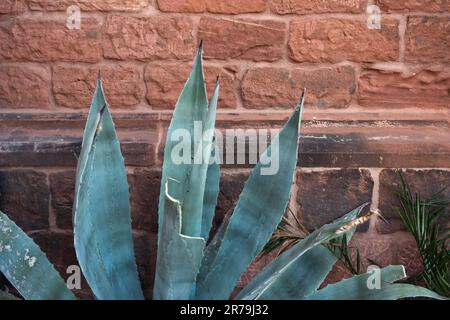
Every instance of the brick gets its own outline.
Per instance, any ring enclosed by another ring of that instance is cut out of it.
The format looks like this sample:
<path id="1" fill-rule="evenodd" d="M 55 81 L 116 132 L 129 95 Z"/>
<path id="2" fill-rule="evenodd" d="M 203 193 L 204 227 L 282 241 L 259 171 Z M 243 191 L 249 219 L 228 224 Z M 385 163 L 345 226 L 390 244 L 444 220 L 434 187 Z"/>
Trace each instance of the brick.
<path id="1" fill-rule="evenodd" d="M 204 40 L 205 46 L 205 59 L 218 59 L 222 60 L 231 59 L 237 59 L 259 61 L 275 61 L 280 59 L 283 55 L 285 32 L 285 24 L 282 22 L 267 20 L 240 20 L 220 19 L 205 17 L 201 18 L 198 33 L 198 37 Z"/>
<path id="2" fill-rule="evenodd" d="M 0 57 L 7 60 L 18 61 L 36 61 L 40 62 L 51 61 L 84 62 L 96 62 L 100 60 L 102 54 L 100 36 L 100 22 L 93 18 L 87 18 L 82 20 L 81 29 L 68 29 L 64 20 L 44 20 L 40 21 L 25 19 L 18 19 L 1 26 L 0 29 Z"/>
<path id="3" fill-rule="evenodd" d="M 94 67 L 72 66 L 57 66 L 53 67 L 53 91 L 56 103 L 61 106 L 70 108 L 85 109 L 89 107 L 96 84 L 97 72 L 101 70 L 106 97 L 112 108 L 129 108 L 138 105 L 144 97 L 144 86 L 140 68 L 133 66 L 129 66 L 116 64 L 113 66 L 107 66 L 100 68 Z"/>
<path id="4" fill-rule="evenodd" d="M 251 13 L 258 12 L 266 11 L 266 4 L 267 0 L 254 0 L 250 1 L 234 0 L 157 0 L 159 9 L 164 12 L 189 13 L 201 13 L 207 11 L 212 13 L 231 14 Z"/>
<path id="5" fill-rule="evenodd" d="M 73 228 L 72 221 L 72 209 L 74 196 L 75 182 L 75 177 L 76 173 L 75 170 L 70 170 L 66 171 L 54 172 L 49 174 L 49 178 L 51 197 L 51 204 L 53 213 L 56 219 L 56 224 L 58 228 L 63 229 L 70 230 Z"/>
<path id="6" fill-rule="evenodd" d="M 342 216 L 365 202 L 370 202 L 372 197 L 373 183 L 369 170 L 347 169 L 342 169 L 338 170 L 314 171 L 311 172 L 301 171 L 297 174 L 298 191 L 296 200 L 299 207 L 298 216 L 308 230 L 312 230 L 332 221 Z M 359 230 L 367 230 L 368 224 L 364 224 Z"/>
<path id="7" fill-rule="evenodd" d="M 0 207 L 2 211 L 15 221 L 18 226 L 27 231 L 44 229 L 48 228 L 49 191 L 47 181 L 47 177 L 45 173 L 32 170 L 2 170 L 0 173 Z"/>
<path id="8" fill-rule="evenodd" d="M 281 108 L 292 109 L 298 101 L 302 88 L 307 88 L 308 92 L 308 96 L 307 103 L 321 109 L 326 108 L 343 108 L 349 105 L 356 87 L 354 71 L 352 67 L 348 66 L 340 66 L 342 67 L 322 68 L 311 70 L 296 69 L 274 68 L 268 67 L 251 69 L 247 71 L 242 82 L 242 95 L 245 107 L 262 109 L 267 108 Z"/>
<path id="9" fill-rule="evenodd" d="M 406 275 L 410 276 L 418 274 L 423 270 L 423 264 L 417 245 L 413 236 L 409 234 L 397 233 L 396 235 L 400 236 L 396 242 L 397 247 L 394 251 L 396 257 L 395 262 L 397 264 L 404 265 L 406 270 Z"/>
<path id="10" fill-rule="evenodd" d="M 262 12 L 266 10 L 266 4 L 267 0 L 253 0 L 249 1 L 235 0 L 206 0 L 206 6 L 208 11 L 212 13 L 232 14 L 253 13 Z"/>
<path id="11" fill-rule="evenodd" d="M 394 71 L 372 70 L 364 70 L 361 74 L 359 81 L 359 105 L 377 108 L 392 108 L 413 107 L 434 108 L 446 108 L 450 107 L 450 72 L 446 71 L 441 68 L 422 69 L 415 72 L 405 73 Z"/>
<path id="12" fill-rule="evenodd" d="M 145 8 L 149 5 L 149 0 L 74 0 L 64 0 L 60 1 L 46 0 L 27 0 L 31 10 L 44 11 L 65 11 L 68 7 L 72 5 L 76 5 L 80 7 L 81 11 L 137 11 L 141 10 Z"/>
<path id="13" fill-rule="evenodd" d="M 191 59 L 195 51 L 195 45 L 193 35 L 193 26 L 192 22 L 189 18 L 181 17 L 160 17 L 111 15 L 106 19 L 105 26 L 105 33 L 103 41 L 104 55 L 107 58 L 122 60 L 137 60 L 178 59 L 182 60 Z"/>
<path id="14" fill-rule="evenodd" d="M 419 273 L 422 269 L 422 264 L 418 250 L 415 241 L 411 235 L 403 232 L 399 232 L 391 235 L 379 235 L 375 236 L 366 234 L 356 233 L 349 245 L 359 249 L 362 260 L 363 271 L 367 270 L 368 266 L 375 264 L 380 267 L 385 267 L 389 265 L 404 265 L 405 267 L 407 276 L 411 276 Z"/>
<path id="15" fill-rule="evenodd" d="M 333 1 L 311 0 L 271 0 L 271 11 L 272 11 L 278 14 L 305 14 L 328 13 L 360 13 L 364 11 L 367 5 L 367 0 L 343 1 Z"/>
<path id="16" fill-rule="evenodd" d="M 128 175 L 128 179 L 130 187 L 130 196 L 132 217 L 133 229 L 147 230 L 157 234 L 157 224 L 158 208 L 160 187 L 161 171 L 139 168 L 134 170 Z"/>
<path id="17" fill-rule="evenodd" d="M 206 7 L 205 0 L 157 0 L 158 7 L 161 11 L 165 12 L 188 13 L 200 13 L 205 11 Z"/>
<path id="18" fill-rule="evenodd" d="M 377 223 L 377 231 L 383 234 L 390 233 L 401 230 L 406 230 L 397 212 L 397 208 L 400 208 L 400 202 L 392 191 L 400 186 L 397 174 L 395 170 L 385 169 L 380 174 L 380 201 L 379 208 L 384 216 L 391 224 L 387 224 L 382 222 Z M 430 197 L 446 187 L 441 196 L 446 199 L 450 199 L 450 185 L 450 171 L 440 170 L 405 170 L 403 175 L 410 187 L 412 194 L 419 192 L 423 199 L 430 199 Z M 441 220 L 442 225 L 446 225 L 450 220 L 450 205 L 446 210 Z"/>
<path id="19" fill-rule="evenodd" d="M 359 19 L 331 18 L 323 19 L 299 19 L 292 22 L 290 27 L 288 45 L 290 58 L 295 61 L 302 62 L 338 62 L 348 60 L 359 62 L 370 61 L 396 61 L 399 56 L 399 42 L 398 21 L 390 19 L 383 19 L 381 29 L 368 29 L 365 20 Z"/>
<path id="20" fill-rule="evenodd" d="M 0 14 L 16 14 L 24 12 L 26 9 L 26 5 L 25 0 L 2 0 L 0 3 Z"/>
<path id="21" fill-rule="evenodd" d="M 372 265 L 376 265 L 380 267 L 384 267 L 394 263 L 396 256 L 396 244 L 394 240 L 390 237 L 374 237 L 367 234 L 357 233 L 353 236 L 350 245 L 358 249 L 362 258 L 362 266 L 364 271 L 366 271 L 368 266 Z M 370 259 L 373 263 L 372 263 L 366 259 Z"/>
<path id="22" fill-rule="evenodd" d="M 405 0 L 401 1 L 395 0 L 376 0 L 374 4 L 378 5 L 383 12 L 412 12 L 416 11 L 423 12 L 429 12 L 433 13 L 449 11 L 450 7 L 450 2 L 447 0 Z"/>
<path id="23" fill-rule="evenodd" d="M 173 109 L 186 82 L 191 70 L 191 65 L 184 63 L 174 63 L 168 64 L 156 62 L 148 65 L 145 72 L 145 80 L 147 91 L 146 97 L 148 102 L 153 108 L 160 109 Z M 234 89 L 237 73 L 233 68 L 223 68 L 210 66 L 206 66 L 205 71 L 206 84 L 208 95 L 211 96 L 215 85 L 216 77 L 220 76 L 220 92 L 218 106 L 220 108 L 235 108 L 237 96 Z"/>
<path id="24" fill-rule="evenodd" d="M 408 18 L 406 34 L 405 35 L 405 60 L 408 62 L 449 62 L 450 60 L 449 52 L 450 40 L 450 22 L 448 17 L 426 17 L 414 16 Z"/>
<path id="25" fill-rule="evenodd" d="M 45 67 L 35 66 L 0 65 L 0 105 L 4 108 L 10 107 L 15 108 L 49 108 L 50 76 L 48 71 Z"/>

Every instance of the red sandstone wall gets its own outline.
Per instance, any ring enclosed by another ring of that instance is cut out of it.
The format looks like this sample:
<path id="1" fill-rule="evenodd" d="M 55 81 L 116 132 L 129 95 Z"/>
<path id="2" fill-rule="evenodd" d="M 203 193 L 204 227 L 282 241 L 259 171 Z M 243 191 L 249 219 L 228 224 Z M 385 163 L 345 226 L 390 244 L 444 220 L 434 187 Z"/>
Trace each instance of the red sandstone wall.
<path id="1" fill-rule="evenodd" d="M 0 5 L 0 209 L 6 211 L 40 243 L 53 261 L 62 268 L 74 262 L 71 231 L 71 211 L 75 163 L 85 116 L 94 86 L 96 71 L 101 70 L 118 129 L 129 171 L 137 252 L 141 272 L 146 288 L 150 293 L 155 252 L 155 222 L 164 131 L 171 112 L 189 71 L 194 52 L 200 39 L 204 39 L 206 74 L 210 91 L 216 75 L 220 75 L 222 84 L 218 120 L 220 128 L 277 127 L 288 116 L 303 86 L 308 89 L 297 179 L 291 206 L 308 227 L 320 225 L 365 201 L 372 201 L 393 223 L 388 227 L 373 221 L 357 233 L 354 240 L 364 255 L 381 264 L 404 263 L 411 273 L 420 265 L 414 253 L 414 243 L 403 230 L 396 216 L 388 186 L 395 183 L 394 168 L 407 168 L 406 176 L 416 189 L 428 194 L 450 183 L 450 142 L 449 126 L 450 104 L 450 4 L 448 0 L 377 0 L 369 2 L 382 8 L 381 30 L 367 29 L 366 0 L 94 0 L 88 1 L 2 0 Z M 234 202 L 248 172 L 248 166 L 229 166 L 224 169 L 218 212 L 222 215 Z M 81 29 L 68 30 L 66 8 L 77 3 L 81 9 Z"/>

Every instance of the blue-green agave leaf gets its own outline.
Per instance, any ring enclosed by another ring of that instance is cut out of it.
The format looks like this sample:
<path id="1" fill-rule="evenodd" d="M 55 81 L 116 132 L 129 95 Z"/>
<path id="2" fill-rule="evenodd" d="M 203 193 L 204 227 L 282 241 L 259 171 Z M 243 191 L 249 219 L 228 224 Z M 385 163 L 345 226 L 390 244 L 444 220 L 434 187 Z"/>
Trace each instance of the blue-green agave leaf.
<path id="1" fill-rule="evenodd" d="M 105 107 L 107 103 L 104 95 L 103 90 L 101 79 L 99 73 L 96 84 L 96 88 L 94 94 L 91 104 L 85 128 L 83 135 L 82 146 L 78 161 L 76 177 L 75 194 L 78 194 L 79 190 L 81 186 L 82 179 L 87 163 L 89 154 L 93 143 L 94 137 L 96 133 L 96 129 L 99 125 L 99 123 L 101 116 L 101 110 Z M 75 216 L 75 212 L 77 203 L 74 201 L 73 212 L 74 212 L 73 216 Z"/>
<path id="2" fill-rule="evenodd" d="M 156 275 L 153 296 L 157 300 L 185 300 L 193 298 L 195 283 L 198 272 L 203 255 L 203 251 L 206 241 L 202 238 L 189 237 L 181 233 L 182 217 L 182 211 L 181 204 L 176 198 L 180 193 L 181 186 L 175 181 L 168 179 L 165 186 L 165 211 L 161 233 L 161 239 L 158 250 Z"/>
<path id="3" fill-rule="evenodd" d="M 338 259 L 338 255 L 322 245 L 314 247 L 302 255 L 297 259 L 282 273 L 276 278 L 273 282 L 261 295 L 258 299 L 267 300 L 291 300 L 306 296 L 318 289 Z M 347 236 L 347 243 L 350 241 L 354 233 L 355 229 L 351 229 L 346 232 Z"/>
<path id="4" fill-rule="evenodd" d="M 0 211 L 0 269 L 9 281 L 26 300 L 72 300 L 76 299 L 73 293 L 68 289 L 64 280 L 63 280 L 36 243 L 11 220 L 5 214 Z"/>
<path id="5" fill-rule="evenodd" d="M 300 103 L 284 127 L 266 151 L 262 154 L 261 159 L 267 160 L 269 156 L 278 157 L 278 171 L 273 174 L 262 174 L 263 168 L 268 169 L 261 161 L 256 165 L 245 185 L 226 229 L 215 237 L 223 237 L 222 241 L 215 241 L 216 251 L 207 250 L 203 263 L 209 263 L 209 266 L 202 266 L 197 285 L 197 299 L 228 299 L 240 277 L 268 240 L 276 227 L 279 223 L 287 206 L 297 161 L 299 131 L 301 115 L 304 99 L 304 94 Z"/>
<path id="6" fill-rule="evenodd" d="M 84 135 L 83 147 L 77 170 L 77 180 L 74 210 L 74 230 L 76 254 L 82 270 L 93 292 L 98 299 L 143 299 L 143 294 L 141 289 L 135 260 L 132 236 L 128 186 L 125 166 L 119 143 L 101 84 L 99 79 Z M 105 103 L 102 107 L 98 109 L 97 103 Z"/>
<path id="7" fill-rule="evenodd" d="M 0 291 L 0 300 L 20 300 L 19 298 L 13 295 L 8 292 L 4 291 Z"/>
<path id="8" fill-rule="evenodd" d="M 337 260 L 337 256 L 333 254 L 330 250 L 323 246 L 319 245 L 306 252 L 295 261 L 281 274 L 273 282 L 258 298 L 264 300 L 290 300 L 308 295 L 316 290 L 324 280 Z"/>
<path id="9" fill-rule="evenodd" d="M 208 166 L 203 203 L 202 224 L 201 237 L 208 240 L 209 233 L 212 226 L 212 222 L 214 217 L 217 201 L 220 189 L 220 165 L 215 161 Z M 214 146 L 213 149 L 213 158 L 215 157 L 214 150 Z"/>
<path id="10" fill-rule="evenodd" d="M 188 79 L 175 107 L 170 125 L 167 131 L 167 135 L 164 153 L 164 161 L 162 171 L 162 175 L 158 215 L 158 226 L 160 226 L 158 234 L 158 243 L 161 238 L 162 222 L 164 214 L 165 198 L 165 192 L 164 188 L 168 178 L 174 179 L 180 183 L 182 187 L 181 198 L 178 199 L 182 205 L 183 212 L 182 227 L 183 234 L 191 236 L 199 236 L 201 232 L 202 220 L 202 209 L 193 211 L 190 208 L 196 208 L 198 203 L 203 204 L 203 192 L 199 193 L 194 193 L 195 187 L 190 177 L 197 178 L 190 173 L 194 166 L 191 163 L 196 147 L 200 142 L 202 137 L 198 137 L 195 133 L 194 122 L 201 123 L 209 118 L 212 120 L 211 114 L 208 118 L 208 102 L 203 71 L 202 54 L 203 54 L 201 45 L 196 55 L 192 71 Z M 175 163 L 172 157 L 172 152 L 176 152 L 175 147 L 182 150 L 190 150 L 192 158 L 188 157 L 187 161 L 183 161 L 180 163 Z M 185 130 L 189 133 L 188 139 L 175 136 L 180 129 Z M 200 189 L 204 188 L 205 180 L 201 181 L 202 175 L 197 181 Z M 189 188 L 193 188 L 190 193 L 185 192 Z M 206 173 L 207 167 L 202 168 Z M 184 197 L 188 194 L 187 198 Z"/>
<path id="11" fill-rule="evenodd" d="M 304 299 L 311 300 L 373 300 L 394 300 L 403 298 L 424 297 L 439 299 L 445 299 L 445 298 L 425 288 L 408 284 L 398 284 L 392 282 L 402 279 L 406 277 L 404 266 L 388 266 L 378 270 L 380 278 L 380 286 L 369 288 L 368 282 L 375 276 L 374 271 L 359 275 L 346 279 L 334 284 L 329 285 L 313 294 L 309 295 Z"/>
<path id="12" fill-rule="evenodd" d="M 183 219 L 186 219 L 186 223 L 183 223 L 183 232 L 187 235 L 197 237 L 202 235 L 203 217 L 203 208 L 205 189 L 209 167 L 210 156 L 212 151 L 214 132 L 219 91 L 219 83 L 217 80 L 215 89 L 209 107 L 202 123 L 202 134 L 203 138 L 199 141 L 194 142 L 199 146 L 195 148 L 195 154 L 194 159 L 199 159 L 198 163 L 194 162 L 191 166 L 186 183 L 185 193 L 183 197 L 184 201 L 182 205 Z M 204 154 L 208 155 L 205 160 Z"/>
<path id="13" fill-rule="evenodd" d="M 272 261 L 259 273 L 253 278 L 250 282 L 235 298 L 245 300 L 252 299 L 269 298 L 273 292 L 278 291 L 280 285 L 288 281 L 288 276 L 295 272 L 292 266 L 300 266 L 299 261 L 302 256 L 314 248 L 320 248 L 318 245 L 343 235 L 337 232 L 342 226 L 346 225 L 357 217 L 368 204 L 368 202 L 348 213 L 342 217 L 329 224 L 324 225 L 310 234 L 295 245 Z M 307 274 L 312 277 L 312 281 L 302 280 L 302 283 L 306 285 L 304 291 L 300 290 L 300 296 L 304 296 L 306 292 L 314 290 L 320 285 L 327 273 L 328 268 L 334 264 L 332 257 L 323 250 L 318 250 L 319 252 L 314 251 L 314 254 L 323 254 L 326 263 L 325 270 L 321 270 L 316 276 L 314 272 Z M 307 265 L 311 262 L 302 259 Z M 319 259 L 317 255 L 313 255 L 312 258 Z M 274 291 L 267 291 L 275 286 Z M 321 269 L 322 265 L 316 269 Z M 304 272 L 308 273 L 308 268 Z M 313 265 L 309 267 L 316 268 Z M 290 286 L 295 285 L 293 282 Z M 317 277 L 315 280 L 313 276 Z"/>

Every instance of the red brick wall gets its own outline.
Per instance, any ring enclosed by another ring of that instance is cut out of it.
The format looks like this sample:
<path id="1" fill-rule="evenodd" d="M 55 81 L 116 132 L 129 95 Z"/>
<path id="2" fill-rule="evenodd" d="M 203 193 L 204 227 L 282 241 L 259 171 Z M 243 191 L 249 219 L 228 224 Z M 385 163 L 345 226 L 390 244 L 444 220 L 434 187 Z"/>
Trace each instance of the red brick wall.
<path id="1" fill-rule="evenodd" d="M 403 230 L 396 216 L 388 186 L 395 182 L 393 168 L 407 168 L 406 176 L 416 189 L 428 194 L 450 183 L 450 136 L 449 132 L 450 98 L 450 4 L 448 0 L 247 0 L 93 0 L 89 1 L 3 0 L 0 6 L 0 209 L 6 211 L 41 244 L 55 263 L 62 267 L 75 262 L 71 242 L 71 213 L 73 178 L 82 129 L 98 69 L 102 72 L 129 170 L 137 253 L 146 289 L 150 292 L 155 252 L 155 219 L 164 133 L 170 114 L 189 71 L 194 52 L 200 39 L 204 39 L 206 72 L 210 93 L 216 76 L 220 74 L 222 83 L 218 122 L 220 128 L 277 127 L 287 118 L 303 86 L 309 90 L 303 124 L 298 173 L 291 206 L 309 228 L 324 223 L 369 199 L 394 222 L 388 227 L 373 221 L 354 236 L 364 255 L 381 264 L 404 263 L 411 272 L 418 268 L 413 242 Z M 248 166 L 229 166 L 224 169 L 218 212 L 222 215 L 234 202 L 248 172 Z M 81 9 L 81 30 L 66 28 L 67 6 L 77 3 Z M 367 4 L 377 4 L 381 10 L 381 29 L 368 29 Z"/>

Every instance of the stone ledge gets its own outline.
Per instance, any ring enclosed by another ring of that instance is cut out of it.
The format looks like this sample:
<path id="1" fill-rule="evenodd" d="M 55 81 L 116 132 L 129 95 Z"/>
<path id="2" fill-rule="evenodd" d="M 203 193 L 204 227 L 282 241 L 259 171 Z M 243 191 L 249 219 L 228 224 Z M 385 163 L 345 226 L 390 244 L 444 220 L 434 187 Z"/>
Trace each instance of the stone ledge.
<path id="1" fill-rule="evenodd" d="M 0 140 L 0 167 L 75 167 L 81 147 L 81 138 L 63 138 L 53 139 L 48 137 L 37 139 L 35 137 L 28 139 L 24 137 L 19 140 Z M 122 140 L 121 145 L 123 155 L 124 154 L 126 165 L 131 166 L 151 166 L 155 164 L 155 153 L 156 143 L 148 141 L 132 141 Z"/>
<path id="2" fill-rule="evenodd" d="M 393 120 L 385 121 L 362 117 L 352 120 L 338 120 L 303 120 L 302 133 L 300 141 L 299 165 L 303 167 L 330 167 L 353 168 L 362 167 L 385 168 L 448 168 L 450 156 L 449 124 L 447 118 L 422 120 L 412 117 L 406 120 Z M 82 132 L 85 120 L 85 114 L 1 114 L 0 119 L 0 167 L 75 167 L 80 148 Z M 165 130 L 168 117 L 157 114 L 115 114 L 114 116 L 127 166 L 140 167 L 160 166 L 162 159 L 162 147 L 160 141 L 165 141 Z M 218 124 L 219 129 L 279 128 L 285 119 L 286 114 L 278 114 L 270 115 L 256 114 L 250 119 L 249 115 L 237 117 L 229 113 L 219 115 Z M 250 162 L 242 165 L 224 165 L 228 167 L 253 167 Z M 248 160 L 248 147 L 245 156 Z"/>

